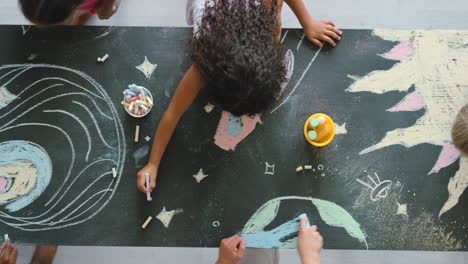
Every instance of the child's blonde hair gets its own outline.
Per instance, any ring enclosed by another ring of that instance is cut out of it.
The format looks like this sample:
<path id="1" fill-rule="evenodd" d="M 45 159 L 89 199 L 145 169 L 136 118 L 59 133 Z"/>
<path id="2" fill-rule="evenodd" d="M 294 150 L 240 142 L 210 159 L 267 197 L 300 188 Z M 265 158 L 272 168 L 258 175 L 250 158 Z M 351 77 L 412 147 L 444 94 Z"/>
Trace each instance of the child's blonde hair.
<path id="1" fill-rule="evenodd" d="M 463 106 L 459 112 L 458 113 L 455 120 L 451 131 L 453 143 L 463 154 L 468 155 L 468 104 L 464 106 Z"/>

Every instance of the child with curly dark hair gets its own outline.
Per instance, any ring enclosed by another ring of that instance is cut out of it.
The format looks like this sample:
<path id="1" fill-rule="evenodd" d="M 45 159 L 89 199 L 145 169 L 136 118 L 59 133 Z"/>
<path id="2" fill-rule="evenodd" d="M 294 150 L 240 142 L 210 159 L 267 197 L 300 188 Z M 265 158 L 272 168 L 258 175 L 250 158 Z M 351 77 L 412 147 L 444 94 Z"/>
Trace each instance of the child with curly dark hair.
<path id="1" fill-rule="evenodd" d="M 25 17 L 38 26 L 69 25 L 83 25 L 89 18 L 93 14 L 97 14 L 100 19 L 108 19 L 116 12 L 120 2 L 120 0 L 19 0 L 20 7 Z"/>
<path id="2" fill-rule="evenodd" d="M 172 98 L 169 106 L 160 122 L 155 135 L 149 162 L 137 175 L 137 187 L 141 192 L 154 191 L 159 164 L 166 147 L 181 116 L 191 104 L 202 88 L 206 90 L 211 102 L 236 116 L 258 114 L 268 109 L 276 101 L 289 77 L 284 45 L 280 44 L 282 0 L 188 0 L 187 7 L 187 22 L 194 25 L 193 52 L 193 63 L 179 84 Z M 334 39 L 339 40 L 341 33 L 332 22 L 315 19 L 307 11 L 302 0 L 285 0 L 299 19 L 306 36 L 312 43 L 322 47 L 322 40 L 335 47 Z M 150 188 L 145 187 L 145 173 L 150 175 Z"/>

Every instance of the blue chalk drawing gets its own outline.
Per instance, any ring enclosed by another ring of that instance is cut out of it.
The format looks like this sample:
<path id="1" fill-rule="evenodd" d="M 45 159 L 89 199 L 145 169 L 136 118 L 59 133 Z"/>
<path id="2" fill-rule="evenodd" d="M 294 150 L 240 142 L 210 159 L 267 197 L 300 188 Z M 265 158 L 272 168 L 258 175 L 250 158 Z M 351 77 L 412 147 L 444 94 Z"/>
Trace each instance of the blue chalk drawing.
<path id="1" fill-rule="evenodd" d="M 37 170 L 36 181 L 35 186 L 26 194 L 18 198 L 6 206 L 6 209 L 11 212 L 17 211 L 25 207 L 30 204 L 39 197 L 48 185 L 51 179 L 52 173 L 52 164 L 48 153 L 40 146 L 34 143 L 26 141 L 8 141 L 0 143 L 0 173 L 1 171 L 1 167 L 7 165 L 20 161 L 24 161 L 29 162 L 34 165 Z M 0 200 L 0 204 L 5 203 Z"/>
<path id="2" fill-rule="evenodd" d="M 269 231 L 261 231 L 251 234 L 240 234 L 246 241 L 246 246 L 254 248 L 277 248 L 283 245 L 287 238 L 293 235 L 299 231 L 300 224 L 299 222 L 301 218 L 308 217 L 304 213 L 293 219 L 288 221 L 277 227 Z M 309 223 L 307 223 L 307 227 L 311 227 Z"/>
<path id="3" fill-rule="evenodd" d="M 240 234 L 246 241 L 246 246 L 256 248 L 296 248 L 297 237 L 293 237 L 295 233 L 299 231 L 299 219 L 307 216 L 303 214 L 269 231 L 265 231 L 265 228 L 278 216 L 281 202 L 289 200 L 308 201 L 318 210 L 318 217 L 327 225 L 342 228 L 352 237 L 364 244 L 368 250 L 366 235 L 362 230 L 360 224 L 342 207 L 332 202 L 316 198 L 299 196 L 284 196 L 269 200 L 258 209 L 251 217 L 244 226 Z M 311 227 L 309 222 L 306 227 Z"/>
<path id="4" fill-rule="evenodd" d="M 235 117 L 233 116 L 228 119 L 227 131 L 231 136 L 235 137 L 241 132 L 243 127 L 243 123 L 241 117 Z"/>

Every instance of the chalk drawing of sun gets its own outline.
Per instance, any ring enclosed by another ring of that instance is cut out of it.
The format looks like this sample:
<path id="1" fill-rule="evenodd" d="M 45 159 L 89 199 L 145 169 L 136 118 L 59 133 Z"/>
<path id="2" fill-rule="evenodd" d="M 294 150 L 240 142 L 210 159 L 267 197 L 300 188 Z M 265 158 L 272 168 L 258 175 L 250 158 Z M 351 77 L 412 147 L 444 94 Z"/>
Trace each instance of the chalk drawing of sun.
<path id="1" fill-rule="evenodd" d="M 347 76 L 355 80 L 347 90 L 349 92 L 369 92 L 381 94 L 391 91 L 407 92 L 413 85 L 416 89 L 404 97 L 399 103 L 387 110 L 391 112 L 414 111 L 425 108 L 425 114 L 417 120 L 414 125 L 406 128 L 399 128 L 389 131 L 380 142 L 363 150 L 360 154 L 368 153 L 392 145 L 402 145 L 408 148 L 423 143 L 427 143 L 443 147 L 437 161 L 428 174 L 436 173 L 443 168 L 459 160 L 460 154 L 454 147 L 451 141 L 450 131 L 452 123 L 459 109 L 468 102 L 468 44 L 468 31 L 432 31 L 376 30 L 372 33 L 385 40 L 400 42 L 396 46 L 381 56 L 387 59 L 401 61 L 388 70 L 382 71 L 374 71 L 363 77 Z M 459 170 L 450 180 L 448 186 L 449 197 L 438 215 L 445 213 L 457 204 L 460 196 L 468 186 L 468 157 L 461 157 Z"/>

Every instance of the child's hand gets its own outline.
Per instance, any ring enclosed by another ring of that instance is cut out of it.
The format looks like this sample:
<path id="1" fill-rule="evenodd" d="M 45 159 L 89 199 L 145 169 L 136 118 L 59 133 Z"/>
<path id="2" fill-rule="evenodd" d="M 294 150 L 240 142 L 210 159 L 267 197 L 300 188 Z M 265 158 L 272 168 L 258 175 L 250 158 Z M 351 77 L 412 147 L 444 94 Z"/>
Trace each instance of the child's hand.
<path id="1" fill-rule="evenodd" d="M 319 253 L 323 246 L 323 238 L 317 230 L 317 226 L 314 225 L 309 228 L 306 226 L 308 219 L 303 217 L 300 222 L 300 228 L 298 238 L 297 249 L 303 264 L 320 263 L 320 258 Z"/>
<path id="2" fill-rule="evenodd" d="M 217 262 L 216 260 L 216 264 L 234 264 L 238 262 L 243 256 L 245 249 L 246 244 L 244 239 L 236 235 L 233 236 L 228 238 L 223 239 L 220 246 L 219 251 L 219 256 Z"/>
<path id="3" fill-rule="evenodd" d="M 108 7 L 100 7 L 96 9 L 95 9 L 97 16 L 98 14 L 99 19 L 103 20 L 108 19 L 117 11 L 117 7 L 114 5 L 113 4 L 110 8 Z"/>
<path id="4" fill-rule="evenodd" d="M 333 39 L 337 40 L 341 39 L 342 32 L 336 28 L 333 22 L 329 21 L 321 20 L 313 18 L 310 18 L 306 23 L 303 28 L 305 34 L 310 41 L 317 46 L 322 47 L 323 45 L 322 41 L 326 42 L 333 46 L 337 46 Z"/>
<path id="5" fill-rule="evenodd" d="M 104 0 L 101 5 L 97 8 L 95 10 L 96 13 L 100 19 L 108 19 L 117 11 L 120 4 L 120 0 Z"/>
<path id="6" fill-rule="evenodd" d="M 16 264 L 17 256 L 18 258 L 18 253 L 17 249 L 14 245 L 9 242 L 5 242 L 0 248 L 0 264 Z"/>
<path id="7" fill-rule="evenodd" d="M 154 165 L 149 163 L 142 169 L 138 172 L 137 177 L 137 187 L 140 191 L 145 193 L 149 191 L 150 193 L 154 190 L 156 186 L 156 182 L 158 167 Z M 150 177 L 150 187 L 148 190 L 146 187 L 146 183 L 145 174 L 148 173 Z"/>

